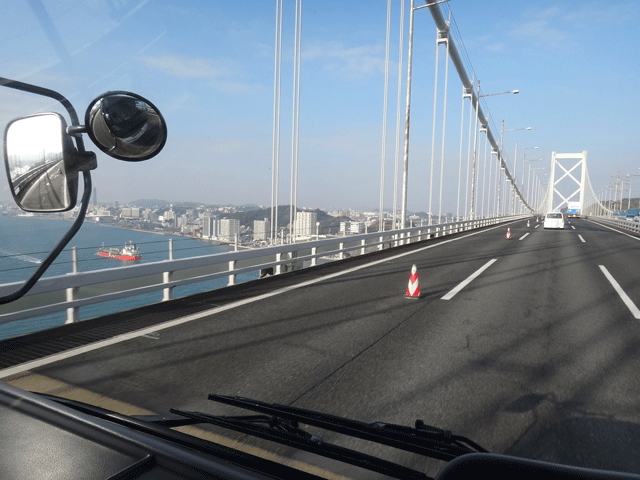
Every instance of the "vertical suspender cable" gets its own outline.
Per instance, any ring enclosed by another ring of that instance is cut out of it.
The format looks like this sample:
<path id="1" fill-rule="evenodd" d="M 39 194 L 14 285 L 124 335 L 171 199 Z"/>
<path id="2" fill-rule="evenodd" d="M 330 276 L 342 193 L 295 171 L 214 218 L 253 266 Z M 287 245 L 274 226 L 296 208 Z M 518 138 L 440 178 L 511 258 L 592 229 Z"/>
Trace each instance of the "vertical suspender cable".
<path id="1" fill-rule="evenodd" d="M 272 164 L 271 172 L 272 180 L 271 205 L 271 228 L 270 239 L 273 244 L 277 230 L 278 189 L 279 138 L 280 110 L 280 92 L 281 40 L 282 0 L 276 0 L 275 44 L 274 61 L 274 98 L 273 131 Z"/>
<path id="2" fill-rule="evenodd" d="M 467 219 L 469 203 L 468 204 L 469 196 L 469 177 L 470 169 L 471 147 L 471 126 L 472 122 L 473 100 L 473 96 L 470 91 L 469 121 L 468 132 L 468 140 L 467 163 L 466 177 L 465 200 L 465 213 L 464 218 Z M 472 89 L 475 82 L 475 74 L 474 74 L 471 87 Z"/>
<path id="3" fill-rule="evenodd" d="M 413 35 L 414 17 L 414 0 L 411 0 L 410 7 L 409 37 L 408 54 L 406 98 L 405 121 L 404 147 L 403 164 L 403 186 L 401 212 L 401 229 L 406 228 L 407 195 L 408 187 L 408 165 L 409 147 L 410 113 L 411 86 L 412 64 Z"/>
<path id="4" fill-rule="evenodd" d="M 434 93 L 433 110 L 432 130 L 431 151 L 430 174 L 429 191 L 428 214 L 429 216 L 428 225 L 432 225 L 432 200 L 433 178 L 435 155 L 435 143 L 436 127 L 437 105 L 438 77 L 439 55 L 439 32 L 436 28 L 436 44 L 435 67 Z"/>
<path id="5" fill-rule="evenodd" d="M 298 48 L 298 18 L 299 0 L 296 0 L 295 11 L 295 23 L 294 46 L 293 73 L 292 117 L 292 126 L 291 165 L 290 193 L 289 238 L 289 243 L 293 242 L 295 225 L 295 209 L 294 204 L 295 176 L 296 156 L 295 147 L 296 143 L 297 97 L 297 70 Z"/>
<path id="6" fill-rule="evenodd" d="M 480 89 L 480 83 L 478 79 L 477 83 L 476 110 L 476 116 L 474 126 L 473 156 L 472 165 L 471 197 L 470 214 L 471 220 L 475 219 L 476 215 L 476 179 L 477 161 L 478 125 Z"/>
<path id="7" fill-rule="evenodd" d="M 464 116 L 466 92 L 466 87 L 463 85 L 462 105 L 461 114 L 460 144 L 459 169 L 458 187 L 457 196 L 456 217 L 456 221 L 460 220 L 460 204 L 461 182 L 462 163 L 463 147 L 463 140 L 464 136 L 463 134 L 464 120 Z"/>
<path id="8" fill-rule="evenodd" d="M 384 183 L 386 148 L 387 126 L 388 89 L 389 85 L 389 78 L 390 34 L 391 27 L 390 23 L 391 19 L 391 0 L 388 0 L 387 6 L 386 31 L 386 42 L 385 65 L 385 74 L 383 99 L 383 115 L 382 138 L 381 171 L 380 194 L 379 227 L 379 231 L 384 231 L 384 217 L 383 213 L 384 207 Z"/>
<path id="9" fill-rule="evenodd" d="M 485 213 L 485 208 L 486 198 L 485 194 L 486 176 L 487 153 L 488 139 L 487 133 L 488 123 L 484 126 L 485 138 L 484 149 L 483 172 L 482 188 L 481 203 L 481 216 L 484 217 Z"/>
<path id="10" fill-rule="evenodd" d="M 443 184 L 444 165 L 445 145 L 446 120 L 447 112 L 447 102 L 448 80 L 449 58 L 449 31 L 447 28 L 445 43 L 446 42 L 445 70 L 444 89 L 443 119 L 442 130 L 442 138 L 440 174 L 440 185 L 439 210 L 438 215 L 439 223 L 441 223 L 442 215 L 442 206 Z"/>
<path id="11" fill-rule="evenodd" d="M 398 69 L 397 92 L 396 132 L 394 183 L 393 206 L 393 222 L 392 229 L 396 229 L 397 221 L 398 172 L 399 168 L 400 139 L 401 117 L 402 69 L 403 65 L 404 21 L 405 0 L 400 0 L 401 9 L 400 12 L 399 51 Z"/>
<path id="12" fill-rule="evenodd" d="M 299 150 L 299 142 L 300 104 L 300 83 L 301 61 L 301 38 L 302 16 L 302 0 L 299 0 L 300 2 L 298 24 L 298 40 L 297 78 L 297 96 L 296 103 L 297 107 L 296 120 L 296 134 L 295 175 L 294 209 L 294 212 L 297 212 L 297 208 L 298 176 Z"/>

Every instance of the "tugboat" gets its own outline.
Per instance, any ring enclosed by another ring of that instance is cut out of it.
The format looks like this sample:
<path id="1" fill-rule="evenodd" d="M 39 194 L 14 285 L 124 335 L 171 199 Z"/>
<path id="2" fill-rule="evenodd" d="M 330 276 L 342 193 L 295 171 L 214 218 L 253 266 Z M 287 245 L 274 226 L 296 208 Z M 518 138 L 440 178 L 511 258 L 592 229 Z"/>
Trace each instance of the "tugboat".
<path id="1" fill-rule="evenodd" d="M 140 252 L 138 248 L 131 240 L 128 244 L 125 244 L 124 248 L 120 249 L 111 247 L 104 247 L 104 245 L 97 250 L 97 255 L 105 257 L 128 261 L 133 261 L 140 260 L 141 256 Z"/>

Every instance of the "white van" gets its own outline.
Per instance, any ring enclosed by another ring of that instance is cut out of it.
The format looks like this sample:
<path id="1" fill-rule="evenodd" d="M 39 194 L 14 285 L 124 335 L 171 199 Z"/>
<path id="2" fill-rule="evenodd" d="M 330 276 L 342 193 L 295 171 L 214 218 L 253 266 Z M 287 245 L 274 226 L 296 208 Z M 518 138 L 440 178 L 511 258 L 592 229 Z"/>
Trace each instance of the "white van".
<path id="1" fill-rule="evenodd" d="M 545 229 L 549 228 L 564 229 L 565 224 L 564 215 L 560 212 L 548 212 L 545 216 L 544 223 L 543 225 Z"/>

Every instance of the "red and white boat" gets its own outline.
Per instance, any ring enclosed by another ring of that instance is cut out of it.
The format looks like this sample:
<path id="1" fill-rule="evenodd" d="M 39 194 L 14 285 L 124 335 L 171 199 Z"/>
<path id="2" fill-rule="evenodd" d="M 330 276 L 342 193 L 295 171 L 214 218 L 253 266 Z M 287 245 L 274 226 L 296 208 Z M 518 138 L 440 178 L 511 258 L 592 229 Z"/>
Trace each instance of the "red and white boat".
<path id="1" fill-rule="evenodd" d="M 118 259 L 122 260 L 131 261 L 140 260 L 141 256 L 140 252 L 138 248 L 131 240 L 128 244 L 125 244 L 124 248 L 120 249 L 112 247 L 104 247 L 104 245 L 97 250 L 97 255 L 105 257 Z"/>

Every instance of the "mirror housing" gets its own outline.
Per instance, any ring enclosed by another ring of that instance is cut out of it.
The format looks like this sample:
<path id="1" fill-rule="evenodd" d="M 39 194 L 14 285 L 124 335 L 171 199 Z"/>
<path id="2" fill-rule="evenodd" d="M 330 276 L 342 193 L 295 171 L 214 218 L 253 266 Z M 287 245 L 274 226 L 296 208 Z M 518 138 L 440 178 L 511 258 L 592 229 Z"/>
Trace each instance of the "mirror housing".
<path id="1" fill-rule="evenodd" d="M 5 165 L 13 198 L 21 209 L 31 212 L 57 212 L 68 211 L 76 206 L 78 188 L 78 171 L 91 169 L 97 166 L 94 153 L 78 154 L 69 135 L 66 132 L 67 127 L 64 117 L 54 112 L 48 112 L 20 117 L 9 122 L 5 130 L 4 143 Z"/>
<path id="2" fill-rule="evenodd" d="M 151 102 L 140 96 L 131 92 L 115 91 L 105 93 L 91 102 L 85 113 L 85 126 L 86 132 L 97 147 L 105 153 L 115 158 L 128 161 L 141 161 L 151 158 L 161 151 L 166 141 L 167 135 L 166 123 L 160 112 Z"/>

